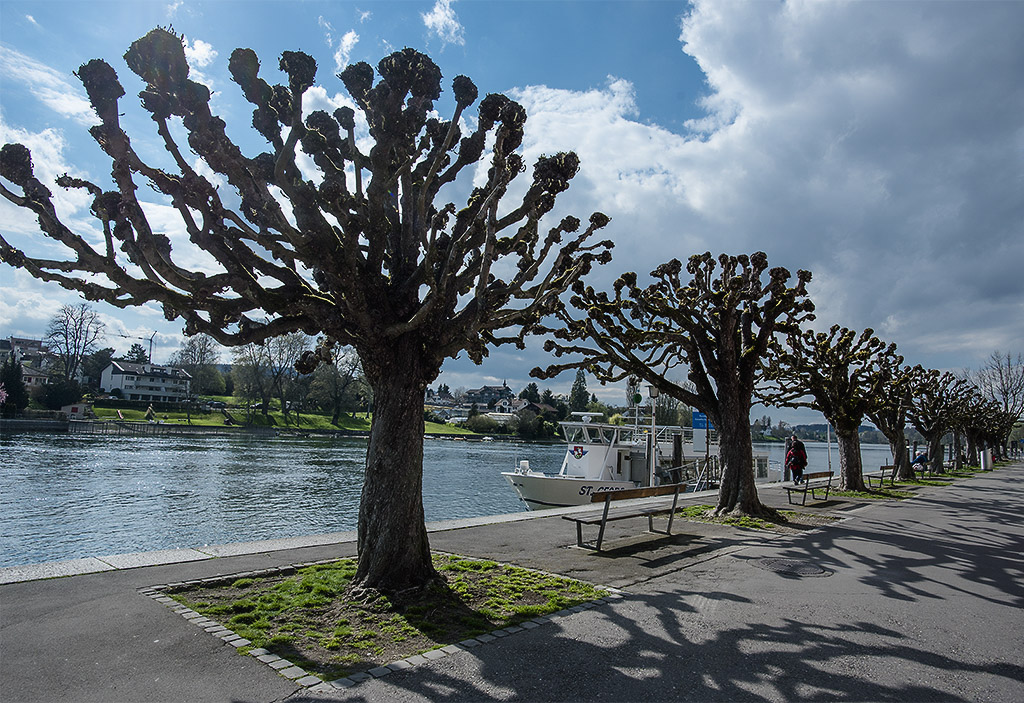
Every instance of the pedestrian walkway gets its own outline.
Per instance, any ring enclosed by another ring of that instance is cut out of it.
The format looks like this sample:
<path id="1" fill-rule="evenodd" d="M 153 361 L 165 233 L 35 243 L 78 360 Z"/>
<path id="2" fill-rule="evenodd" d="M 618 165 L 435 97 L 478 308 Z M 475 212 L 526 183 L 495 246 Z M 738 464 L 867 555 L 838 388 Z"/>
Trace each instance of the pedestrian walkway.
<path id="1" fill-rule="evenodd" d="M 1024 700 L 1024 648 L 1021 641 L 1024 559 L 1024 465 L 1019 464 L 937 488 L 923 488 L 912 500 L 871 502 L 839 498 L 806 509 L 845 518 L 824 528 L 797 534 L 764 533 L 691 522 L 678 523 L 676 536 L 649 535 L 629 523 L 609 527 L 607 553 L 576 549 L 574 526 L 558 517 L 541 514 L 432 526 L 432 548 L 538 568 L 621 589 L 624 596 L 517 633 L 345 689 L 316 692 L 296 684 L 256 658 L 243 655 L 139 590 L 155 585 L 351 555 L 354 542 L 321 538 L 315 544 L 235 546 L 216 558 L 200 557 L 177 563 L 114 568 L 50 580 L 22 581 L 0 586 L 0 690 L 5 701 L 359 701 L 584 700 Z M 786 494 L 778 488 L 761 488 L 762 501 L 783 508 Z M 135 555 L 123 564 L 146 563 L 146 555 Z"/>

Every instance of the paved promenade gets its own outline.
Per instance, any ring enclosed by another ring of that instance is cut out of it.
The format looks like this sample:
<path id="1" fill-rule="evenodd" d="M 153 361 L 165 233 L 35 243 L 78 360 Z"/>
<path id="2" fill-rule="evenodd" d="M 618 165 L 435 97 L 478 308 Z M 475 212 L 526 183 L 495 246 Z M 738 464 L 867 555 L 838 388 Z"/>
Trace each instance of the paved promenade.
<path id="1" fill-rule="evenodd" d="M 217 558 L 188 550 L 78 562 L 29 571 L 0 570 L 0 600 L 0 701 L 234 701 L 463 701 L 486 700 L 732 701 L 857 700 L 1021 702 L 1024 691 L 1024 463 L 939 488 L 923 488 L 907 501 L 859 501 L 842 498 L 800 509 L 843 518 L 823 528 L 787 534 L 756 532 L 688 522 L 677 523 L 674 537 L 644 534 L 644 519 L 610 525 L 604 554 L 576 549 L 574 526 L 555 515 L 535 514 L 431 525 L 433 549 L 499 560 L 568 575 L 623 590 L 622 596 L 521 631 L 344 689 L 302 687 L 254 657 L 244 655 L 140 590 L 151 586 L 354 554 L 351 534 L 216 548 Z M 763 502 L 782 507 L 787 501 L 780 487 L 760 491 Z M 95 572 L 28 582 L 14 579 L 77 571 Z"/>

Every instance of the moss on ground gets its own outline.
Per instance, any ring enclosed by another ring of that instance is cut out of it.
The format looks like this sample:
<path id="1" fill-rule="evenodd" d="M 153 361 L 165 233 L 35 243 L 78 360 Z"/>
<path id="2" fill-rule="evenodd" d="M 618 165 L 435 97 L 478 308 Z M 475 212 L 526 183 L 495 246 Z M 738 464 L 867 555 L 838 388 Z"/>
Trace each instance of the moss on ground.
<path id="1" fill-rule="evenodd" d="M 813 527 L 832 522 L 838 519 L 832 516 L 788 510 L 779 510 L 780 515 L 785 519 L 781 522 L 744 515 L 728 515 L 714 516 L 715 505 L 699 504 L 685 507 L 677 511 L 676 516 L 687 520 L 725 525 L 748 529 L 775 531 L 784 530 L 801 527 Z"/>
<path id="2" fill-rule="evenodd" d="M 414 595 L 378 596 L 366 602 L 351 600 L 345 593 L 357 569 L 353 559 L 302 568 L 291 575 L 239 579 L 223 585 L 194 587 L 169 592 L 170 597 L 220 623 L 252 642 L 251 647 L 262 647 L 327 680 L 379 666 L 603 597 L 607 592 L 587 583 L 500 563 L 446 555 L 434 555 L 435 567 L 445 581 Z"/>

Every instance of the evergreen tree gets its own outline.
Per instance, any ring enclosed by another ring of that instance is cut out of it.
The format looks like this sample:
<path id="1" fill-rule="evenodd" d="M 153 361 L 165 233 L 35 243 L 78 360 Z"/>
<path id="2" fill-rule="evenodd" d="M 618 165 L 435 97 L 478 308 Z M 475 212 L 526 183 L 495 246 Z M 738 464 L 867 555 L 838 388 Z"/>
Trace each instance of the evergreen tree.
<path id="1" fill-rule="evenodd" d="M 103 371 L 109 366 L 115 354 L 114 348 L 108 347 L 94 352 L 83 359 L 81 366 L 86 385 L 90 388 L 95 389 L 99 389 Z"/>
<path id="2" fill-rule="evenodd" d="M 535 403 L 541 403 L 541 397 L 539 389 L 535 382 L 531 382 L 519 393 L 519 398 Z"/>
<path id="3" fill-rule="evenodd" d="M 24 383 L 21 363 L 10 356 L 0 368 L 0 382 L 3 386 L 7 394 L 6 399 L 3 404 L 4 413 L 11 413 L 28 407 L 30 399 L 28 391 Z"/>
<path id="4" fill-rule="evenodd" d="M 150 362 L 149 356 L 145 348 L 138 342 L 132 344 L 127 354 L 123 360 L 129 363 L 145 364 Z"/>
<path id="5" fill-rule="evenodd" d="M 78 382 L 71 379 L 57 378 L 43 386 L 38 399 L 47 409 L 57 410 L 64 406 L 77 402 L 82 399 L 82 390 Z"/>
<path id="6" fill-rule="evenodd" d="M 584 412 L 589 401 L 589 395 L 586 384 L 585 372 L 581 369 L 578 369 L 569 396 L 569 408 L 571 412 Z"/>

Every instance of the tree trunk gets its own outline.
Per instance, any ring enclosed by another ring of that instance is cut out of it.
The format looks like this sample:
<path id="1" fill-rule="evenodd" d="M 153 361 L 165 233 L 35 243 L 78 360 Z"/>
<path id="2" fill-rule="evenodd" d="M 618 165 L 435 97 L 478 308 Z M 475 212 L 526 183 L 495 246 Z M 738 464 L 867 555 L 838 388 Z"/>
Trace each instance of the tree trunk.
<path id="1" fill-rule="evenodd" d="M 903 480 L 913 480 L 915 476 L 910 459 L 905 437 L 900 433 L 899 435 L 893 434 L 893 436 L 888 437 L 895 467 L 894 475 L 896 479 Z"/>
<path id="2" fill-rule="evenodd" d="M 939 432 L 934 436 L 929 439 L 929 444 L 928 459 L 931 466 L 931 472 L 938 474 L 944 473 L 943 464 L 943 448 L 941 442 L 943 433 Z"/>
<path id="3" fill-rule="evenodd" d="M 374 589 L 387 593 L 422 587 L 439 578 L 432 563 L 422 502 L 423 422 L 423 390 L 426 384 L 419 382 L 415 373 L 399 364 L 388 364 L 384 367 L 397 372 L 382 371 L 373 379 L 375 399 L 358 525 L 358 568 L 352 585 L 354 589 Z"/>
<path id="4" fill-rule="evenodd" d="M 852 429 L 836 427 L 836 434 L 839 458 L 840 474 L 838 486 L 840 490 L 861 491 L 868 491 L 864 483 L 859 434 L 856 428 Z"/>
<path id="5" fill-rule="evenodd" d="M 749 422 L 750 404 L 748 395 L 746 405 L 739 398 L 727 403 L 721 388 L 718 393 L 721 404 L 720 417 L 716 419 L 719 436 L 719 455 L 722 468 L 722 479 L 718 503 L 714 515 L 733 513 L 776 519 L 780 517 L 776 510 L 762 504 L 759 500 L 754 479 L 752 449 Z"/>
<path id="6" fill-rule="evenodd" d="M 972 433 L 968 432 L 967 437 L 967 461 L 969 465 L 974 466 L 980 465 L 980 462 L 978 452 L 978 444 L 976 436 Z"/>
<path id="7" fill-rule="evenodd" d="M 962 451 L 961 436 L 959 432 L 954 433 L 953 450 L 953 470 L 957 472 L 961 471 L 963 466 L 962 457 Z"/>

